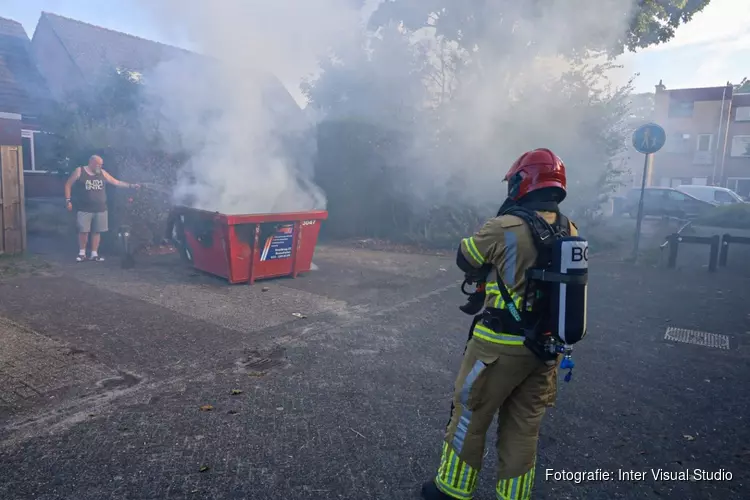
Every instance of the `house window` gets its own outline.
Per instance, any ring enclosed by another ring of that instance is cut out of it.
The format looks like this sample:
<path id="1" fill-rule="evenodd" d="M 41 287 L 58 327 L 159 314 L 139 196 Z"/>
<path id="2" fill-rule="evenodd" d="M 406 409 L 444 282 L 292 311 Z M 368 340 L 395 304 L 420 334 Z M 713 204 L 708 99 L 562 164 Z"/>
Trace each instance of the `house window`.
<path id="1" fill-rule="evenodd" d="M 679 132 L 671 134 L 666 143 L 668 147 L 669 152 L 676 153 L 686 153 L 691 151 L 691 138 L 690 134 Z"/>
<path id="2" fill-rule="evenodd" d="M 736 121 L 750 121 L 750 106 L 746 106 L 744 107 L 740 107 L 736 108 L 735 122 Z"/>
<path id="3" fill-rule="evenodd" d="M 697 152 L 707 152 L 711 151 L 712 143 L 712 138 L 713 138 L 712 134 L 700 134 L 697 138 Z"/>
<path id="4" fill-rule="evenodd" d="M 746 135 L 737 135 L 732 137 L 732 142 L 730 155 L 733 157 L 737 157 L 750 156 L 750 136 Z"/>
<path id="5" fill-rule="evenodd" d="M 690 117 L 693 115 L 694 101 L 686 101 L 670 100 L 669 107 L 669 117 Z"/>
<path id="6" fill-rule="evenodd" d="M 36 171 L 35 159 L 35 143 L 34 138 L 36 131 L 22 130 L 23 165 L 24 171 Z"/>

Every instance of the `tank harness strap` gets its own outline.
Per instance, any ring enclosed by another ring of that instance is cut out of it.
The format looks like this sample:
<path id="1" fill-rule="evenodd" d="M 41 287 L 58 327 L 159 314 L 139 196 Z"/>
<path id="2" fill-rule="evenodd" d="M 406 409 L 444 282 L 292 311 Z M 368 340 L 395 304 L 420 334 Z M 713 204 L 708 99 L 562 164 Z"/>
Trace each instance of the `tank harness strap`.
<path id="1" fill-rule="evenodd" d="M 552 282 L 581 285 L 588 283 L 588 275 L 569 275 L 548 271 L 544 269 L 531 269 L 527 271 L 527 277 L 539 281 Z"/>

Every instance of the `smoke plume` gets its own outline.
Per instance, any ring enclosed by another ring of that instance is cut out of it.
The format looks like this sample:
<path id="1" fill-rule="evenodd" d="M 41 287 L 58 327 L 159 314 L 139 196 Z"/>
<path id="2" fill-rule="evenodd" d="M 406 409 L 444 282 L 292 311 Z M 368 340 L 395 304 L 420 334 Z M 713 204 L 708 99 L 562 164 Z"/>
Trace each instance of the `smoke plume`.
<path id="1" fill-rule="evenodd" d="M 174 194 L 177 202 L 230 214 L 284 212 L 326 207 L 324 193 L 311 181 L 315 147 L 314 125 L 282 85 L 282 81 L 295 83 L 315 72 L 318 60 L 354 36 L 360 28 L 361 18 L 357 3 L 351 0 L 278 0 L 270 1 L 224 0 L 213 2 L 198 0 L 162 0 L 158 2 L 143 2 L 165 34 L 187 38 L 200 57 L 187 52 L 183 57 L 163 62 L 148 77 L 146 91 L 160 112 L 162 139 L 177 150 L 189 153 L 189 159 L 180 174 Z"/>
<path id="2" fill-rule="evenodd" d="M 454 48 L 453 53 L 469 65 L 447 91 L 450 105 L 441 107 L 435 128 L 421 127 L 422 131 L 439 130 L 451 139 L 449 147 L 422 148 L 435 134 L 418 136 L 413 153 L 416 178 L 431 177 L 432 183 L 429 190 L 418 194 L 415 199 L 439 200 L 447 198 L 471 204 L 479 202 L 497 205 L 505 194 L 502 178 L 514 160 L 526 150 L 542 147 L 550 148 L 563 158 L 568 169 L 570 199 L 575 205 L 584 196 L 590 196 L 588 187 L 595 183 L 613 154 L 622 144 L 611 147 L 603 144 L 601 138 L 612 132 L 606 128 L 617 109 L 606 109 L 596 103 L 617 92 L 607 84 L 627 84 L 627 79 L 612 83 L 601 74 L 586 82 L 565 81 L 564 74 L 577 71 L 579 75 L 585 74 L 584 64 L 592 65 L 606 61 L 591 54 L 574 54 L 574 49 L 586 46 L 609 47 L 622 38 L 627 29 L 635 0 L 552 0 L 534 3 L 539 7 L 533 11 L 527 10 L 528 2 L 502 2 L 502 15 L 491 16 L 474 53 Z M 411 182 L 417 188 L 425 183 Z M 618 78 L 611 72 L 606 77 Z"/>
<path id="3" fill-rule="evenodd" d="M 595 66 L 607 60 L 600 53 L 621 41 L 627 31 L 636 0 L 564 0 L 477 2 L 457 2 L 452 7 L 432 12 L 421 7 L 431 2 L 397 0 L 383 4 L 396 14 L 375 13 L 380 28 L 375 41 L 359 54 L 362 62 L 353 61 L 350 52 L 346 64 L 351 69 L 338 71 L 333 66 L 317 85 L 333 95 L 353 85 L 359 86 L 349 93 L 368 103 L 337 103 L 331 99 L 317 104 L 337 108 L 338 119 L 383 124 L 386 109 L 392 118 L 385 127 L 407 137 L 411 147 L 402 148 L 389 162 L 402 190 L 398 201 L 407 200 L 412 211 L 424 213 L 438 206 L 482 206 L 494 213 L 505 195 L 504 175 L 517 156 L 530 149 L 548 146 L 566 161 L 570 183 L 568 203 L 595 200 L 596 185 L 610 160 L 626 146 L 626 140 L 614 125 L 620 112 L 610 98 L 621 94 L 627 80 L 608 71 L 612 89 Z M 416 59 L 426 54 L 427 63 L 408 68 L 396 54 L 398 36 L 409 39 Z M 440 18 L 447 19 L 442 32 L 428 26 Z M 369 73 L 354 78 L 351 68 L 365 68 Z M 422 82 L 421 95 L 414 92 L 414 78 Z M 327 93 L 318 87 L 315 95 L 325 101 Z M 598 54 L 580 50 L 592 47 L 598 49 Z M 331 200 L 333 191 L 326 185 Z M 378 56 L 377 47 L 385 47 Z"/>

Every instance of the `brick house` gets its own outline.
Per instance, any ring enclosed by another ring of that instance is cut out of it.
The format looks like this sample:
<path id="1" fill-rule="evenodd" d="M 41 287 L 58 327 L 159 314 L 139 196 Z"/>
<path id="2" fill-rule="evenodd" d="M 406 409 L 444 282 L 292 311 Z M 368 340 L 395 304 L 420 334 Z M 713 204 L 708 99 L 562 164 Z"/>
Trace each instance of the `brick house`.
<path id="1" fill-rule="evenodd" d="M 711 184 L 729 187 L 744 196 L 750 195 L 750 94 L 735 93 L 731 83 L 725 86 L 667 90 L 661 83 L 656 86 L 654 121 L 663 126 L 667 134 L 667 141 L 663 149 L 654 156 L 654 163 L 649 178 L 649 185 L 674 186 L 685 184 Z"/>
<path id="2" fill-rule="evenodd" d="M 15 121 L 20 120 L 21 128 L 19 140 L 23 148 L 24 171 L 33 172 L 37 170 L 35 150 L 36 140 L 40 131 L 39 117 L 44 108 L 50 104 L 51 97 L 45 82 L 34 63 L 31 53 L 30 40 L 21 24 L 10 19 L 0 18 L 0 116 Z"/>

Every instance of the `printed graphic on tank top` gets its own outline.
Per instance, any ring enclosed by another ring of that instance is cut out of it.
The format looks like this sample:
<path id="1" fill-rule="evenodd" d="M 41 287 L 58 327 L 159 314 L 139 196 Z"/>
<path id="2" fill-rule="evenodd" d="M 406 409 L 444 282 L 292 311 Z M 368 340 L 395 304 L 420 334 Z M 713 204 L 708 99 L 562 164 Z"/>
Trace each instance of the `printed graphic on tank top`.
<path id="1" fill-rule="evenodd" d="M 90 174 L 85 168 L 81 168 L 81 173 L 77 183 L 79 187 L 76 207 L 78 211 L 91 213 L 104 212 L 107 210 L 107 200 L 105 180 L 102 172 Z"/>

